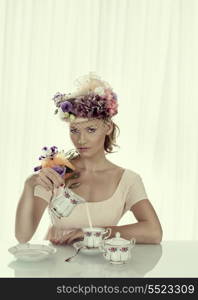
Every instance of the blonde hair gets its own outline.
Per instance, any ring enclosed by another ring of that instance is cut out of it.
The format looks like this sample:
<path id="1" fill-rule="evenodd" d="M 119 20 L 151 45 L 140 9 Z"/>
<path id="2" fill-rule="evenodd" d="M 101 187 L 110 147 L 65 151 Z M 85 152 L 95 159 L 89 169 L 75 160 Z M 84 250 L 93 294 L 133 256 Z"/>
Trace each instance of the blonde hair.
<path id="1" fill-rule="evenodd" d="M 108 135 L 105 136 L 104 146 L 104 150 L 108 153 L 113 153 L 116 151 L 113 151 L 113 147 L 120 147 L 120 146 L 116 144 L 117 133 L 120 134 L 120 130 L 118 126 L 112 121 L 111 120 L 113 127 L 113 128 L 112 132 Z M 104 120 L 104 124 L 105 123 L 109 122 L 109 120 Z"/>

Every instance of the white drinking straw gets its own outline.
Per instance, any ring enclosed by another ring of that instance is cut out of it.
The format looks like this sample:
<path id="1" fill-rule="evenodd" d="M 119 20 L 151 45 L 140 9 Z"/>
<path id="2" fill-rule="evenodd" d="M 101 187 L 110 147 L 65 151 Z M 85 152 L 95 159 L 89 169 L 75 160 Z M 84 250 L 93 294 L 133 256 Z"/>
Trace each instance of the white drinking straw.
<path id="1" fill-rule="evenodd" d="M 85 202 L 87 214 L 88 218 L 89 226 L 91 229 L 92 230 L 93 229 L 92 224 L 92 223 L 89 210 L 88 204 L 89 203 Z"/>

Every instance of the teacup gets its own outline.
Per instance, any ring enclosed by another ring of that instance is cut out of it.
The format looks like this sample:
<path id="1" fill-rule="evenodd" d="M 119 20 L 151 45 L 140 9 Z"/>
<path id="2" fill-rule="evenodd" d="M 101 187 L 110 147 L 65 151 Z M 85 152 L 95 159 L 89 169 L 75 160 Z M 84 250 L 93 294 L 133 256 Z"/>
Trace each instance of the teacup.
<path id="1" fill-rule="evenodd" d="M 111 228 L 106 228 L 93 227 L 91 227 L 86 228 L 82 228 L 82 229 L 84 233 L 84 238 L 83 242 L 84 246 L 88 247 L 89 248 L 97 248 L 101 244 L 103 240 L 108 239 L 108 238 L 111 234 Z M 107 234 L 106 236 L 104 235 Z"/>
<path id="2" fill-rule="evenodd" d="M 120 234 L 118 231 L 116 234 L 116 237 L 102 242 L 99 248 L 103 253 L 104 258 L 113 264 L 123 264 L 127 262 L 131 257 L 131 250 L 134 246 L 136 242 L 135 238 L 133 238 L 130 240 L 126 240 L 122 238 L 120 238 Z"/>

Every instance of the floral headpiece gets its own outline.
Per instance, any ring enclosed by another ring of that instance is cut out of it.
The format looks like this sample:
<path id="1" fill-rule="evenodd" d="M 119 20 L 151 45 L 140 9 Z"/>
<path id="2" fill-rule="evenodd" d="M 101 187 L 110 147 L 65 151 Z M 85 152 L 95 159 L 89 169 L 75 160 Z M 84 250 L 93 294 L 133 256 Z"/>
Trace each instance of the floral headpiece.
<path id="1" fill-rule="evenodd" d="M 93 72 L 89 72 L 89 74 L 81 77 L 75 80 L 74 84 L 77 85 L 77 91 L 72 93 L 66 94 L 62 94 L 59 92 L 56 93 L 52 99 L 56 107 L 55 114 L 59 113 L 60 119 L 64 121 L 74 121 L 77 117 L 82 118 L 90 118 L 107 119 L 117 114 L 118 103 L 117 102 L 117 96 L 107 82 L 103 81 Z"/>

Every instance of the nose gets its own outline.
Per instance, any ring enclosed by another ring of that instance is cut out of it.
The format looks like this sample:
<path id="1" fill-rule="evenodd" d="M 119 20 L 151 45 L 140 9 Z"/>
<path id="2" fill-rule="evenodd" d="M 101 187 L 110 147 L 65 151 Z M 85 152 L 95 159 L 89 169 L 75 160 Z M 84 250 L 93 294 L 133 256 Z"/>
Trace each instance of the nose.
<path id="1" fill-rule="evenodd" d="M 78 140 L 79 145 L 84 145 L 86 142 L 84 136 L 81 134 L 79 138 L 79 142 Z"/>

